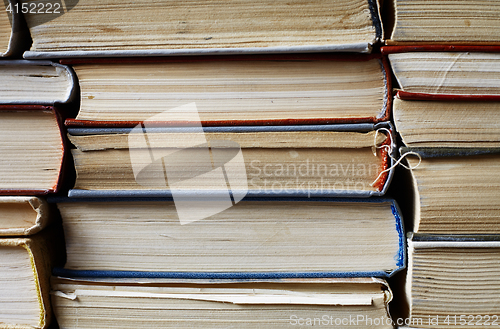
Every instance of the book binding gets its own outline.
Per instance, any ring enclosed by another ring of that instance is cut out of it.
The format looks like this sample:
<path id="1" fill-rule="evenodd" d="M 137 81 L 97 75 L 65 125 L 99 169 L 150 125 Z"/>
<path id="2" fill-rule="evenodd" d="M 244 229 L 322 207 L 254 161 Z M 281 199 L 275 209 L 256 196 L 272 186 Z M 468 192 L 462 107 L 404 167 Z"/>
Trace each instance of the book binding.
<path id="1" fill-rule="evenodd" d="M 342 203 L 349 202 L 354 204 L 359 203 L 381 203 L 390 202 L 391 211 L 394 217 L 394 222 L 398 237 L 398 251 L 394 258 L 396 262 L 396 268 L 389 272 L 383 270 L 362 272 L 357 271 L 347 272 L 282 272 L 278 271 L 268 272 L 227 272 L 161 271 L 156 272 L 146 271 L 84 270 L 74 270 L 58 267 L 53 270 L 53 275 L 65 277 L 84 278 L 91 278 L 96 279 L 100 278 L 131 279 L 136 279 L 140 278 L 149 279 L 158 279 L 229 280 L 280 280 L 284 279 L 351 278 L 371 277 L 386 278 L 390 277 L 406 267 L 406 240 L 403 222 L 400 209 L 395 200 L 384 198 L 354 199 L 336 198 L 320 198 L 316 199 L 302 198 L 283 198 L 279 197 L 269 198 L 256 198 L 246 197 L 243 201 L 301 201 L 306 202 L 312 200 L 322 202 L 340 202 Z M 59 203 L 63 202 L 122 202 L 145 201 L 172 201 L 172 198 L 107 198 L 103 199 L 99 197 L 82 199 L 76 198 L 56 197 L 52 197 L 47 200 L 51 203 L 55 202 Z"/>
<path id="2" fill-rule="evenodd" d="M 365 198 L 375 196 L 382 196 L 386 193 L 394 174 L 395 157 L 397 152 L 394 134 L 394 130 L 390 122 L 383 122 L 375 124 L 369 124 L 301 126 L 264 126 L 252 127 L 248 126 L 214 127 L 204 127 L 204 132 L 256 132 L 305 131 L 349 131 L 364 132 L 382 129 L 390 133 L 390 138 L 386 141 L 386 145 L 390 147 L 388 152 L 387 148 L 381 148 L 383 168 L 384 172 L 382 172 L 373 185 L 378 189 L 374 191 L 360 190 L 305 190 L 287 191 L 282 193 L 265 191 L 249 190 L 245 193 L 247 197 L 265 197 L 282 196 L 286 197 L 290 196 L 299 197 L 354 197 Z M 74 198 L 87 198 L 98 197 L 102 198 L 115 197 L 160 197 L 172 197 L 172 192 L 168 190 L 98 190 L 70 189 L 67 196 Z M 67 132 L 74 135 L 95 134 L 118 133 L 127 133 L 131 130 L 127 128 L 122 129 L 110 128 L 85 128 L 81 129 L 71 128 Z M 198 197 L 208 197 L 216 195 L 219 192 L 210 190 L 191 190 L 186 192 L 191 196 Z M 189 131 L 189 127 L 179 127 L 175 128 L 158 128 L 157 132 L 165 131 L 174 132 L 184 132 Z M 233 189 L 232 193 L 242 194 Z"/>
<path id="3" fill-rule="evenodd" d="M 242 126 L 289 125 L 293 126 L 298 125 L 356 124 L 361 123 L 376 123 L 388 121 L 391 115 L 392 103 L 392 84 L 390 64 L 385 56 L 376 55 L 348 54 L 317 54 L 278 54 L 268 55 L 264 54 L 228 56 L 156 57 L 112 58 L 73 58 L 63 59 L 59 62 L 64 65 L 93 64 L 114 64 L 118 63 L 125 64 L 164 63 L 207 62 L 230 61 L 304 61 L 345 61 L 354 62 L 378 59 L 381 67 L 385 85 L 383 107 L 377 116 L 369 117 L 330 117 L 306 119 L 299 119 L 289 118 L 285 119 L 247 120 L 233 120 L 229 119 L 219 120 L 201 121 L 202 126 L 207 127 L 233 126 L 237 125 Z M 84 120 L 69 118 L 65 120 L 65 125 L 69 127 L 92 127 L 111 128 L 134 127 L 143 122 L 139 121 L 110 121 Z M 174 122 L 157 122 L 157 126 L 191 126 L 193 122 L 178 120 Z M 148 122 L 149 126 L 156 123 Z"/>

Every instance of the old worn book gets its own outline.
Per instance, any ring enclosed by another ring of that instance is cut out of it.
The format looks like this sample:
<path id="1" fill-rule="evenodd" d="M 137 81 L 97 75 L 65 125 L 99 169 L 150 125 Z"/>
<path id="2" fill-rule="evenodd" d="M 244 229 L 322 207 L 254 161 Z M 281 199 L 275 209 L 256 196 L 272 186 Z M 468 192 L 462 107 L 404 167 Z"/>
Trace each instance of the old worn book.
<path id="1" fill-rule="evenodd" d="M 72 100 L 74 94 L 77 87 L 77 83 L 71 70 L 66 66 L 48 61 L 7 60 L 2 60 L 0 63 L 0 82 L 0 104 L 10 104 L 29 105 L 33 104 L 48 105 L 53 105 L 57 103 L 66 103 Z"/>
<path id="2" fill-rule="evenodd" d="M 60 129 L 58 116 L 53 107 L 45 106 L 27 106 L 5 105 L 0 107 L 0 194 L 9 195 L 25 195 L 44 194 L 57 191 L 62 173 L 64 154 L 64 145 Z"/>
<path id="3" fill-rule="evenodd" d="M 303 54 L 296 55 L 210 56 L 173 57 L 169 58 L 103 59 L 86 60 L 70 59 L 62 62 L 72 66 L 78 77 L 81 94 L 80 110 L 76 119 L 66 121 L 69 125 L 108 126 L 133 126 L 165 111 L 176 112 L 169 117 L 169 124 L 186 124 L 191 118 L 182 111 L 172 109 L 195 101 L 201 122 L 205 125 L 314 124 L 332 123 L 377 122 L 387 120 L 390 114 L 390 70 L 380 56 Z"/>
<path id="4" fill-rule="evenodd" d="M 498 53 L 492 52 L 499 47 L 459 47 L 423 46 L 421 47 L 384 47 L 382 51 L 389 54 L 389 60 L 400 87 L 393 103 L 393 112 L 395 125 L 405 144 L 410 147 L 456 147 L 471 148 L 500 146 L 500 110 L 500 80 L 497 73 L 500 69 L 500 57 Z M 438 49 L 442 51 L 431 51 Z"/>
<path id="5" fill-rule="evenodd" d="M 32 196 L 0 196 L 0 236 L 6 236 L 31 235 L 37 233 L 48 225 L 53 217 L 50 214 L 50 208 L 45 200 L 41 198 Z"/>
<path id="6" fill-rule="evenodd" d="M 387 43 L 392 44 L 474 44 L 488 45 L 500 43 L 500 6 L 494 1 L 483 0 L 461 1 L 427 0 L 393 0 L 393 28 L 387 28 L 392 32 Z"/>
<path id="7" fill-rule="evenodd" d="M 415 195 L 414 202 L 414 231 L 419 233 L 432 234 L 500 234 L 500 160 L 499 149 L 430 148 L 410 149 L 401 150 L 402 154 L 410 150 L 418 152 L 421 157 L 421 161 L 416 157 L 411 155 L 407 157 L 410 165 L 415 168 L 411 170 Z"/>
<path id="8" fill-rule="evenodd" d="M 193 198 L 180 204 L 171 198 L 162 199 L 120 198 L 105 199 L 65 198 L 56 200 L 63 220 L 67 254 L 66 271 L 72 276 L 134 277 L 169 278 L 229 278 L 352 277 L 367 276 L 388 277 L 405 266 L 404 233 L 398 207 L 393 200 L 376 198 L 362 199 L 298 198 L 246 198 L 234 205 L 211 214 L 206 211 L 219 200 Z M 190 222 L 182 222 L 181 215 L 187 211 L 206 215 Z"/>
<path id="9" fill-rule="evenodd" d="M 153 3 L 146 1 L 137 2 L 125 0 L 102 3 L 96 0 L 66 1 L 54 19 L 47 20 L 46 16 L 29 12 L 25 15 L 33 40 L 31 51 L 25 57 L 106 56 L 156 55 L 206 53 L 277 52 L 343 51 L 354 52 L 370 52 L 371 46 L 381 38 L 381 25 L 377 1 L 367 0 L 338 0 L 333 3 L 327 0 L 308 2 L 295 0 L 287 1 L 273 1 L 269 0 L 251 1 L 234 0 L 225 2 L 188 0 L 183 2 L 164 0 Z"/>
<path id="10" fill-rule="evenodd" d="M 287 279 L 266 281 L 258 280 L 155 280 L 125 280 L 55 277 L 52 280 L 52 300 L 59 325 L 64 328 L 136 328 L 207 328 L 211 329 L 227 327 L 242 328 L 288 328 L 294 326 L 334 326 L 348 323 L 350 328 L 392 328 L 392 321 L 386 306 L 393 297 L 385 281 L 371 278 L 345 279 Z"/>
<path id="11" fill-rule="evenodd" d="M 415 236 L 409 242 L 409 255 L 407 287 L 407 294 L 410 306 L 410 317 L 408 323 L 417 328 L 476 328 L 480 326 L 498 326 L 500 322 L 500 301 L 498 297 L 500 284 L 500 243 L 497 236 L 463 236 L 459 237 L 439 236 Z"/>
<path id="12" fill-rule="evenodd" d="M 494 148 L 500 147 L 500 101 L 449 100 L 419 100 L 405 99 L 406 94 L 397 93 L 393 105 L 394 122 L 404 144 L 409 147 L 427 147 Z"/>
<path id="13" fill-rule="evenodd" d="M 153 121 L 130 129 L 69 129 L 69 139 L 77 148 L 72 150 L 77 176 L 76 183 L 69 196 L 101 195 L 119 196 L 170 196 L 172 192 L 227 193 L 229 182 L 231 191 L 240 199 L 244 196 L 280 195 L 311 196 L 367 196 L 384 194 L 392 175 L 391 165 L 392 139 L 388 126 L 384 124 L 304 126 L 264 126 L 156 128 Z"/>
<path id="14" fill-rule="evenodd" d="M 443 99 L 451 100 L 461 98 L 455 96 L 477 96 L 477 99 L 488 99 L 490 96 L 500 96 L 500 79 L 497 73 L 500 69 L 500 54 L 493 51 L 499 51 L 500 47 L 430 47 L 385 47 L 381 50 L 387 54 L 394 74 L 405 97 L 412 97 L 406 93 L 416 94 L 413 98 L 426 98 L 439 99 L 438 94 Z"/>
<path id="15" fill-rule="evenodd" d="M 48 249 L 45 236 L 36 235 L 31 238 L 0 238 L 0 326 L 7 328 L 45 328 L 50 324 L 52 313 L 50 303 L 50 282 L 52 252 Z"/>

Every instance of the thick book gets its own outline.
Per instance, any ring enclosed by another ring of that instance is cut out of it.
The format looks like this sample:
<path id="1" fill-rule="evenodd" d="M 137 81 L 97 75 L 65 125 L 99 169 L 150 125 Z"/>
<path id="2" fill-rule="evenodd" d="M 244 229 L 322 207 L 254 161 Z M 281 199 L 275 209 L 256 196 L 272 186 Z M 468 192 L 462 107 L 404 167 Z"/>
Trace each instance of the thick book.
<path id="1" fill-rule="evenodd" d="M 236 204 L 212 213 L 208 211 L 214 204 L 213 200 L 199 198 L 179 203 L 171 198 L 160 199 L 122 198 L 102 199 L 52 198 L 51 202 L 56 202 L 62 217 L 66 243 L 67 261 L 63 270 L 65 274 L 74 277 L 152 278 L 233 279 L 322 278 L 343 277 L 388 277 L 405 267 L 404 230 L 398 207 L 394 200 L 374 198 L 364 199 L 299 198 L 246 198 Z M 187 211 L 205 215 L 186 223 L 181 218 Z"/>
<path id="2" fill-rule="evenodd" d="M 31 42 L 30 34 L 25 21 L 18 9 L 19 5 L 17 1 L 13 0 L 5 0 L 0 3 L 0 58 L 16 57 L 21 55 L 24 51 L 29 49 Z"/>
<path id="3" fill-rule="evenodd" d="M 486 0 L 456 1 L 434 0 L 391 0 L 392 9 L 386 23 L 393 20 L 392 24 L 384 24 L 390 35 L 386 41 L 387 44 L 406 45 L 433 44 L 472 45 L 500 45 L 500 8 L 497 3 Z"/>
<path id="4" fill-rule="evenodd" d="M 387 306 L 392 298 L 392 293 L 384 280 L 370 278 L 348 279 L 287 279 L 263 281 L 259 280 L 136 280 L 122 280 L 57 277 L 52 277 L 52 298 L 55 315 L 60 326 L 64 328 L 150 328 L 154 327 L 169 328 L 269 328 L 273 329 L 297 326 L 347 326 L 351 328 L 393 328 Z"/>
<path id="5" fill-rule="evenodd" d="M 399 84 L 399 88 L 393 103 L 393 115 L 396 128 L 406 146 L 413 147 L 433 147 L 494 148 L 500 146 L 500 80 L 497 73 L 500 68 L 500 57 L 498 53 L 499 47 L 465 47 L 424 46 L 420 47 L 383 47 L 382 52 L 387 53 L 393 70 Z"/>
<path id="6" fill-rule="evenodd" d="M 425 234 L 500 234 L 500 148 L 477 148 L 473 149 L 455 148 L 403 148 L 401 152 L 402 156 L 409 151 L 418 153 L 421 159 L 413 155 L 407 155 L 413 179 L 414 203 L 413 232 Z"/>
<path id="7" fill-rule="evenodd" d="M 327 0 L 308 2 L 295 0 L 287 1 L 230 1 L 223 3 L 212 1 L 201 2 L 190 0 L 179 3 L 160 1 L 155 3 L 127 1 L 102 3 L 96 0 L 67 3 L 50 21 L 45 15 L 28 12 L 25 17 L 33 39 L 32 50 L 24 54 L 25 58 L 46 57 L 56 58 L 90 56 L 94 57 L 111 56 L 150 56 L 165 55 L 249 53 L 264 52 L 272 53 L 281 52 L 370 52 L 372 46 L 381 39 L 382 30 L 377 0 L 340 0 L 333 4 Z"/>
<path id="8" fill-rule="evenodd" d="M 45 200 L 41 198 L 32 196 L 0 196 L 0 236 L 25 236 L 37 233 L 44 228 L 51 222 L 52 218 L 49 206 Z"/>
<path id="9" fill-rule="evenodd" d="M 390 125 L 386 123 L 349 125 L 281 126 L 186 127 L 174 128 L 155 127 L 155 122 L 146 123 L 130 129 L 107 128 L 68 128 L 69 139 L 77 148 L 72 150 L 77 176 L 74 188 L 70 192 L 70 197 L 101 196 L 178 196 L 183 193 L 214 196 L 232 194 L 236 202 L 245 196 L 343 196 L 358 197 L 379 196 L 385 193 L 393 174 L 394 144 Z M 194 104 L 183 109 L 192 111 Z"/>
<path id="10" fill-rule="evenodd" d="M 390 93 L 391 87 L 390 69 L 384 57 L 369 55 L 308 54 L 229 56 L 203 56 L 123 59 L 68 59 L 61 61 L 74 69 L 78 78 L 81 94 L 80 111 L 75 119 L 67 119 L 66 124 L 73 126 L 125 126 L 132 127 L 143 121 L 167 111 L 171 112 L 167 120 L 169 125 L 187 125 L 192 118 L 177 107 L 194 102 L 197 108 L 199 119 L 204 126 L 237 125 L 270 125 L 350 123 L 387 121 L 390 115 L 391 101 Z"/>
<path id="11" fill-rule="evenodd" d="M 50 325 L 52 317 L 50 298 L 50 278 L 53 265 L 59 264 L 62 258 L 61 253 L 64 249 L 60 247 L 61 236 L 54 235 L 54 231 L 49 230 L 27 238 L 0 238 L 0 326 L 7 328 L 46 328 Z"/>
<path id="12" fill-rule="evenodd" d="M 459 237 L 439 236 L 420 236 L 416 235 L 408 240 L 409 256 L 407 286 L 407 295 L 410 307 L 410 317 L 407 323 L 416 328 L 476 328 L 480 326 L 498 326 L 500 322 L 499 278 L 500 274 L 500 242 L 497 235 L 493 236 L 463 236 Z"/>
<path id="13" fill-rule="evenodd" d="M 500 98 L 496 101 L 475 100 L 468 99 L 442 100 L 419 100 L 407 99 L 405 94 L 398 92 L 395 97 L 393 104 L 393 114 L 395 127 L 401 137 L 403 143 L 409 147 L 426 148 L 430 147 L 467 148 L 500 148 Z"/>
<path id="14" fill-rule="evenodd" d="M 1 60 L 0 63 L 0 96 L 0 104 L 33 105 L 52 105 L 70 102 L 76 93 L 77 83 L 73 73 L 69 67 L 48 61 L 8 60 Z"/>
<path id="15" fill-rule="evenodd" d="M 500 99 L 500 80 L 496 74 L 500 67 L 500 46 L 479 47 L 435 46 L 422 46 L 418 47 L 404 46 L 399 47 L 382 47 L 382 53 L 387 54 L 391 66 L 404 98 L 419 99 L 442 99 L 453 100 L 470 99 L 475 101 Z"/>
<path id="16" fill-rule="evenodd" d="M 57 191 L 59 186 L 60 178 L 63 172 L 64 150 L 64 142 L 60 128 L 62 124 L 57 111 L 53 107 L 33 105 L 32 106 L 2 105 L 0 111 L 0 195 L 38 195 Z"/>

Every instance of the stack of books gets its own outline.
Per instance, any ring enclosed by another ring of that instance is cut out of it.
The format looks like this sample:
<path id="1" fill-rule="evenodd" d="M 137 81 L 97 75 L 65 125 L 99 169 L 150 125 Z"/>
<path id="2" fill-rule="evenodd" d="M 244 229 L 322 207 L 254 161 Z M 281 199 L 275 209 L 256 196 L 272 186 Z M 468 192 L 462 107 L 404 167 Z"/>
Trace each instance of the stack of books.
<path id="1" fill-rule="evenodd" d="M 0 326 L 11 328 L 44 328 L 49 326 L 53 317 L 50 301 L 50 278 L 53 266 L 64 264 L 64 240 L 56 209 L 46 202 L 44 195 L 57 192 L 62 189 L 64 161 L 64 140 L 61 130 L 62 121 L 56 108 L 70 101 L 74 94 L 73 74 L 67 67 L 47 61 L 30 61 L 10 59 L 14 54 L 12 40 L 8 39 L 8 48 L 4 53 L 6 59 L 0 60 L 0 269 Z M 11 35 L 25 35 L 13 30 L 18 26 L 14 25 Z M 6 15 L 3 10 L 0 16 Z"/>
<path id="2" fill-rule="evenodd" d="M 0 196 L 0 322 L 2 327 L 15 328 L 45 328 L 51 323 L 52 315 L 50 300 L 50 278 L 52 267 L 64 261 L 64 244 L 61 231 L 56 228 L 53 210 L 43 198 L 32 196 Z"/>
<path id="3" fill-rule="evenodd" d="M 408 262 L 407 295 L 410 307 L 407 325 L 419 328 L 469 328 L 481 325 L 497 325 L 500 314 L 499 284 L 500 236 L 500 153 L 500 81 L 498 74 L 500 59 L 496 29 L 500 13 L 497 7 L 483 1 L 455 2 L 433 1 L 426 4 L 425 11 L 414 11 L 420 2 L 397 1 L 396 2 L 396 24 L 388 47 L 381 48 L 387 54 L 399 86 L 393 105 L 394 122 L 404 144 L 401 154 L 408 153 L 407 159 L 411 170 L 414 200 L 411 233 L 408 240 Z"/>
<path id="4" fill-rule="evenodd" d="M 281 328 L 293 326 L 333 326 L 353 328 L 393 328 L 395 324 L 419 328 L 463 328 L 481 325 L 497 326 L 500 314 L 500 177 L 500 33 L 500 7 L 490 1 L 396 0 L 383 2 L 374 0 L 300 1 L 159 1 L 155 2 L 79 0 L 58 2 L 5 0 L 0 16 L 0 327 L 45 328 L 222 328 Z M 394 293 L 398 305 L 408 298 L 408 318 L 392 319 L 388 306 Z M 403 156 L 412 179 L 394 173 Z M 396 274 L 407 267 L 406 289 L 399 289 Z M 392 191 L 405 207 L 407 233 Z M 389 188 L 394 179 L 405 193 Z"/>
<path id="5" fill-rule="evenodd" d="M 62 217 L 67 253 L 66 264 L 53 270 L 52 303 L 59 326 L 66 328 L 187 327 L 219 328 L 224 326 L 280 328 L 298 324 L 344 325 L 347 320 L 354 328 L 393 326 L 387 307 L 392 295 L 385 279 L 405 266 L 404 230 L 396 201 L 382 198 L 393 176 L 395 140 L 389 119 L 392 104 L 390 70 L 383 56 L 370 53 L 383 37 L 378 4 L 370 0 L 342 0 L 333 7 L 330 1 L 275 1 L 214 3 L 196 1 L 147 3 L 127 2 L 103 4 L 97 1 L 66 2 L 62 7 L 40 1 L 44 15 L 11 3 L 10 10 L 22 10 L 34 43 L 24 57 L 31 60 L 62 60 L 51 65 L 62 78 L 68 68 L 74 72 L 80 95 L 78 115 L 65 121 L 76 172 L 76 183 L 66 197 L 53 197 Z M 33 88 L 49 98 L 49 92 L 73 89 L 51 77 L 60 87 Z M 47 77 L 45 72 L 31 75 Z"/>

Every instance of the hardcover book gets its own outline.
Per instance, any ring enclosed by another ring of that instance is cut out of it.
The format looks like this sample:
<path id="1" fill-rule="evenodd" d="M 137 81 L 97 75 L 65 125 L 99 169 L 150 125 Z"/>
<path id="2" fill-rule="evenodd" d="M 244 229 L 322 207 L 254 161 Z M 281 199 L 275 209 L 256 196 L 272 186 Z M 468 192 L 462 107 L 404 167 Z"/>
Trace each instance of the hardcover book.
<path id="1" fill-rule="evenodd" d="M 50 214 L 50 208 L 44 199 L 38 197 L 28 196 L 0 196 L 0 236 L 14 236 L 23 235 L 25 236 L 37 233 L 48 225 L 53 217 Z"/>
<path id="2" fill-rule="evenodd" d="M 0 79 L 2 82 L 0 85 L 0 104 L 35 105 L 53 105 L 59 103 L 67 103 L 71 101 L 75 92 L 77 83 L 73 72 L 66 66 L 48 61 L 7 60 L 2 60 L 0 63 Z"/>
<path id="3" fill-rule="evenodd" d="M 500 256 L 500 243 L 497 236 L 463 236 L 459 237 L 439 236 L 430 237 L 416 235 L 408 240 L 409 252 L 407 291 L 410 307 L 410 322 L 412 327 L 423 328 L 477 328 L 477 326 L 495 326 L 499 324 L 500 308 L 499 292 Z"/>
<path id="4" fill-rule="evenodd" d="M 500 68 L 500 57 L 498 53 L 499 47 L 444 47 L 440 46 L 408 47 L 383 47 L 382 52 L 388 53 L 389 59 L 400 88 L 396 95 L 393 105 L 393 112 L 396 128 L 406 146 L 413 147 L 431 147 L 496 148 L 500 146 L 500 110 L 500 81 L 496 73 Z"/>
<path id="5" fill-rule="evenodd" d="M 405 97 L 415 99 L 446 99 L 451 100 L 464 98 L 460 96 L 468 96 L 473 100 L 490 99 L 499 99 L 500 91 L 500 80 L 496 73 L 500 68 L 500 47 L 490 47 L 425 46 L 419 47 L 403 46 L 401 47 L 383 47 L 382 52 L 388 56 L 394 74 Z M 407 95 L 408 92 L 415 95 Z"/>
<path id="6" fill-rule="evenodd" d="M 38 195 L 57 191 L 63 166 L 64 154 L 64 144 L 60 128 L 60 120 L 54 108 L 49 106 L 29 106 L 5 105 L 0 107 L 0 165 L 0 195 Z"/>
<path id="7" fill-rule="evenodd" d="M 52 299 L 56 316 L 60 326 L 64 328 L 134 328 L 220 328 L 224 327 L 251 328 L 288 328 L 296 325 L 335 326 L 335 324 L 350 323 L 349 328 L 392 328 L 392 321 L 388 312 L 387 305 L 392 298 L 392 294 L 384 280 L 370 278 L 348 279 L 286 279 L 265 281 L 253 280 L 124 280 L 54 277 L 52 281 L 53 292 Z"/>
<path id="8" fill-rule="evenodd" d="M 500 41 L 499 35 L 500 27 L 500 9 L 497 4 L 486 0 L 458 1 L 430 0 L 392 0 L 393 11 L 393 26 L 388 28 L 390 36 L 386 43 L 399 45 L 430 44 L 474 45 L 498 45 Z"/>
<path id="9" fill-rule="evenodd" d="M 175 112 L 169 119 L 168 125 L 189 125 L 190 118 L 185 112 L 175 109 L 186 104 L 195 102 L 199 115 L 199 119 L 204 126 L 237 125 L 273 125 L 350 123 L 387 121 L 390 115 L 391 99 L 388 94 L 391 89 L 390 72 L 385 59 L 379 56 L 361 55 L 315 54 L 283 55 L 226 56 L 201 56 L 158 58 L 112 59 L 68 59 L 61 62 L 74 68 L 78 77 L 81 94 L 80 110 L 75 120 L 70 119 L 65 123 L 72 126 L 111 126 L 132 127 L 165 111 Z"/>
<path id="10" fill-rule="evenodd" d="M 411 151 L 417 152 L 421 158 L 421 162 L 416 156 L 407 156 L 408 162 L 412 168 L 414 196 L 414 223 L 413 232 L 425 234 L 500 234 L 500 160 L 499 149 L 485 148 L 468 149 L 460 148 L 410 148 L 401 150 L 401 154 Z"/>
<path id="11" fill-rule="evenodd" d="M 53 235 L 53 231 L 46 233 L 40 233 L 28 238 L 0 238 L 0 326 L 7 328 L 47 328 L 51 322 L 52 314 L 50 299 L 50 283 L 51 267 L 60 262 L 62 249 L 57 244 L 61 237 Z"/>
<path id="12" fill-rule="evenodd" d="M 387 277 L 404 267 L 405 261 L 404 233 L 398 207 L 393 200 L 373 198 L 365 199 L 295 198 L 246 198 L 230 207 L 211 214 L 206 211 L 218 200 L 195 198 L 180 203 L 175 199 L 114 198 L 106 199 L 53 198 L 51 202 L 56 202 L 63 219 L 67 256 L 64 275 L 73 277 L 162 278 L 274 279 L 278 278 Z M 182 215 L 187 211 L 207 215 L 189 222 L 182 222 Z"/>
<path id="13" fill-rule="evenodd" d="M 382 31 L 377 0 L 339 0 L 334 3 L 324 0 L 309 2 L 295 0 L 287 1 L 228 1 L 221 3 L 214 1 L 201 2 L 190 0 L 181 3 L 165 0 L 152 3 L 148 1 L 109 1 L 104 4 L 96 0 L 66 1 L 65 6 L 49 20 L 43 15 L 29 12 L 25 15 L 33 40 L 31 51 L 24 54 L 25 58 L 44 57 L 54 58 L 88 56 L 98 57 L 113 56 L 211 54 L 270 52 L 319 52 L 323 51 L 370 52 L 372 45 L 380 40 Z"/>
<path id="14" fill-rule="evenodd" d="M 390 126 L 384 123 L 379 124 L 296 126 L 257 126 L 157 128 L 152 121 L 131 129 L 104 128 L 100 129 L 69 129 L 69 139 L 77 148 L 72 150 L 77 176 L 74 188 L 69 195 L 73 197 L 90 196 L 170 196 L 174 193 L 194 193 L 212 195 L 216 193 L 227 193 L 229 182 L 232 193 L 238 201 L 245 196 L 345 196 L 364 197 L 384 194 L 392 177 L 393 143 Z M 183 108 L 188 111 L 193 105 Z"/>
<path id="15" fill-rule="evenodd" d="M 394 100 L 393 112 L 395 126 L 401 137 L 404 144 L 409 147 L 427 148 L 431 147 L 466 148 L 500 148 L 500 101 L 489 101 L 455 100 L 451 101 L 441 100 L 418 100 L 404 99 L 405 95 L 398 92 Z"/>

